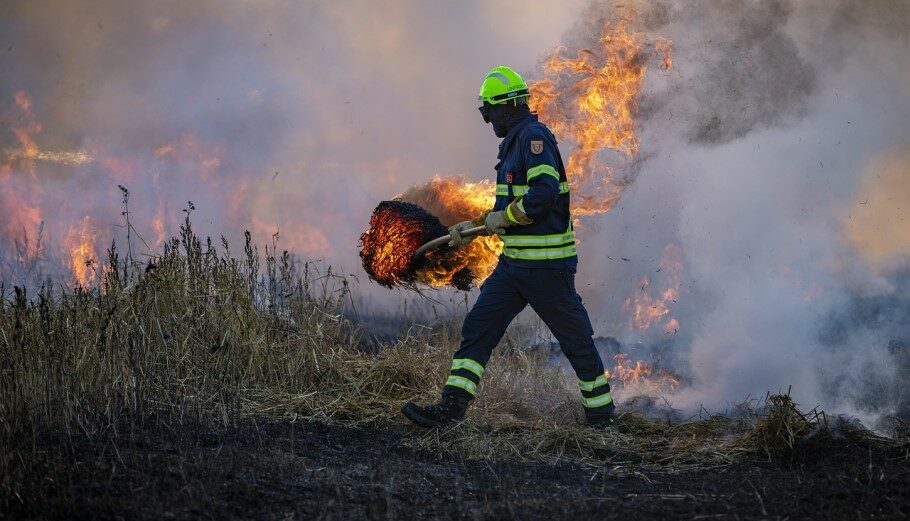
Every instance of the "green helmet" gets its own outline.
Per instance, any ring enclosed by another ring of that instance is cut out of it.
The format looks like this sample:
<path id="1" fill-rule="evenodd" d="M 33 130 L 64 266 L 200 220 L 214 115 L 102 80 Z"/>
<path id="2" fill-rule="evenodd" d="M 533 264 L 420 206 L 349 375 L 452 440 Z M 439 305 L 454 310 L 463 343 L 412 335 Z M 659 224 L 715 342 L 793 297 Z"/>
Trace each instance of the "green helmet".
<path id="1" fill-rule="evenodd" d="M 480 103 L 499 104 L 509 100 L 515 100 L 529 97 L 529 91 L 526 83 L 522 77 L 509 67 L 499 66 L 490 70 L 481 85 L 478 100 Z"/>

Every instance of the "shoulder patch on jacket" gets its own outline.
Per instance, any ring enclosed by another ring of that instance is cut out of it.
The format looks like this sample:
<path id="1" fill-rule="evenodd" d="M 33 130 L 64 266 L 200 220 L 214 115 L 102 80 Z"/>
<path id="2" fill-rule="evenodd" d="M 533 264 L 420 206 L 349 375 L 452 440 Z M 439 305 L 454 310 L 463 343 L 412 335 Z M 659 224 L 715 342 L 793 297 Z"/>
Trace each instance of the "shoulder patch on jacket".
<path id="1" fill-rule="evenodd" d="M 530 140 L 530 149 L 533 154 L 537 155 L 543 152 L 543 140 Z"/>

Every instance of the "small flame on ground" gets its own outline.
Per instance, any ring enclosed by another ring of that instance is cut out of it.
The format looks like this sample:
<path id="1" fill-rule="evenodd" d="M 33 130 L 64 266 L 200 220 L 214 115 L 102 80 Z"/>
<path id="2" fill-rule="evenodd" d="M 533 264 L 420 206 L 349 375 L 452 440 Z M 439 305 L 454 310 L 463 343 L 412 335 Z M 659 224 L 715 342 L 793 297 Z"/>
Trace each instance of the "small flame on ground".
<path id="1" fill-rule="evenodd" d="M 681 383 L 680 379 L 665 369 L 659 369 L 655 370 L 653 365 L 640 360 L 633 363 L 626 354 L 621 353 L 614 356 L 614 371 L 605 371 L 605 377 L 618 381 L 625 390 L 634 393 L 652 395 L 671 392 L 677 389 Z"/>

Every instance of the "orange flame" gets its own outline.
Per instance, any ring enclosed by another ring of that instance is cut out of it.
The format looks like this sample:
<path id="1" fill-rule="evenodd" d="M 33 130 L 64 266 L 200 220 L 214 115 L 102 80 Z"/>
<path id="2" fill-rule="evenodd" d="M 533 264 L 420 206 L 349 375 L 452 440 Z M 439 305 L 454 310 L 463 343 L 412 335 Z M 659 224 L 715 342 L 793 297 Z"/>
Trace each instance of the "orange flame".
<path id="1" fill-rule="evenodd" d="M 563 56 L 564 49 L 558 46 L 542 65 L 544 77 L 531 85 L 531 107 L 558 137 L 571 139 L 575 144 L 566 166 L 573 195 L 573 214 L 577 216 L 603 213 L 614 206 L 629 182 L 614 178 L 612 169 L 599 162 L 599 154 L 607 148 L 615 150 L 628 159 L 638 153 L 639 145 L 634 118 L 638 108 L 638 96 L 642 89 L 648 57 L 646 50 L 652 49 L 662 57 L 661 68 L 672 67 L 672 41 L 661 38 L 651 41 L 642 33 L 629 31 L 627 19 L 602 26 L 598 48 L 579 50 L 575 58 Z"/>
<path id="2" fill-rule="evenodd" d="M 92 219 L 87 216 L 71 228 L 65 241 L 66 246 L 70 254 L 69 264 L 76 283 L 83 288 L 90 288 L 97 278 L 96 267 L 98 263 L 98 259 L 93 240 L 97 237 L 96 227 Z"/>
<path id="3" fill-rule="evenodd" d="M 152 221 L 152 227 L 155 234 L 154 243 L 155 247 L 161 245 L 167 238 L 167 234 L 163 212 L 163 208 L 159 207 L 159 209 Z"/>
<path id="4" fill-rule="evenodd" d="M 443 178 L 435 175 L 426 185 L 413 187 L 395 198 L 408 202 L 418 204 L 439 218 L 443 225 L 450 226 L 459 222 L 476 218 L 492 207 L 495 201 L 495 186 L 488 181 L 469 182 L 462 178 Z M 450 285 L 455 274 L 468 267 L 478 282 L 484 280 L 492 273 L 502 249 L 502 241 L 497 237 L 491 236 L 478 237 L 468 245 L 456 251 L 452 262 L 441 265 L 433 265 L 432 269 L 418 273 L 421 282 L 434 287 Z"/>
<path id="5" fill-rule="evenodd" d="M 13 101 L 19 113 L 16 124 L 10 129 L 19 145 L 19 149 L 3 149 L 0 154 L 0 220 L 4 239 L 8 243 L 20 244 L 23 248 L 17 248 L 18 261 L 26 261 L 39 255 L 39 245 L 33 234 L 37 233 L 43 219 L 39 204 L 41 191 L 34 168 L 34 159 L 37 154 L 37 147 L 34 135 L 41 131 L 41 125 L 35 122 L 31 112 L 32 102 L 27 93 L 21 91 L 14 94 Z"/>
<path id="6" fill-rule="evenodd" d="M 624 389 L 631 392 L 641 394 L 657 394 L 671 392 L 678 388 L 680 384 L 680 379 L 665 369 L 655 370 L 651 364 L 638 360 L 633 364 L 626 354 L 621 353 L 614 356 L 614 372 L 605 371 L 605 375 L 608 379 L 613 378 L 619 381 Z"/>
<path id="7" fill-rule="evenodd" d="M 669 316 L 670 311 L 669 306 L 678 300 L 681 281 L 682 267 L 681 250 L 678 245 L 671 243 L 665 247 L 661 262 L 661 271 L 665 271 L 667 284 L 665 288 L 654 296 L 650 294 L 651 278 L 646 276 L 641 279 L 639 288 L 623 303 L 623 309 L 630 314 L 630 326 L 634 329 L 640 331 L 647 331 L 653 324 L 663 323 L 664 332 L 668 334 L 675 334 L 679 329 L 679 320 Z"/>

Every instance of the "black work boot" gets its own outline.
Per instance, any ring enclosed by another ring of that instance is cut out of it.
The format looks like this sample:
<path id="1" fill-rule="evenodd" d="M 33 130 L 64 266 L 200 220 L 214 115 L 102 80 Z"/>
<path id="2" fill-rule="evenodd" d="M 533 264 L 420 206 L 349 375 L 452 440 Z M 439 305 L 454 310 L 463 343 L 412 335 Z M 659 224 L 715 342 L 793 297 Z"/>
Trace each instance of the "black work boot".
<path id="1" fill-rule="evenodd" d="M 466 410 L 471 400 L 467 398 L 454 394 L 450 394 L 442 397 L 437 404 L 425 406 L 420 406 L 412 402 L 406 403 L 402 408 L 403 414 L 416 424 L 425 428 L 435 428 L 447 426 L 455 423 L 463 419 Z"/>
<path id="2" fill-rule="evenodd" d="M 616 430 L 616 418 L 615 414 L 611 413 L 609 414 L 596 416 L 587 418 L 587 425 L 595 430 L 614 431 Z"/>

